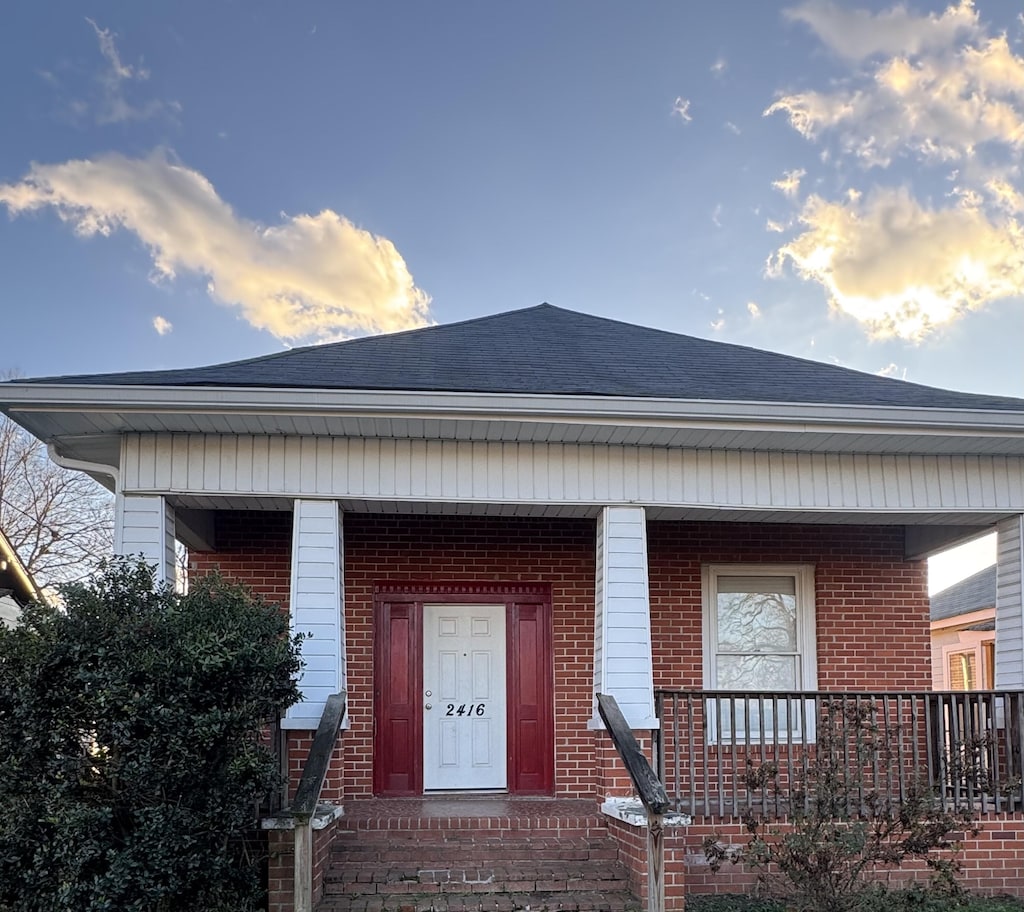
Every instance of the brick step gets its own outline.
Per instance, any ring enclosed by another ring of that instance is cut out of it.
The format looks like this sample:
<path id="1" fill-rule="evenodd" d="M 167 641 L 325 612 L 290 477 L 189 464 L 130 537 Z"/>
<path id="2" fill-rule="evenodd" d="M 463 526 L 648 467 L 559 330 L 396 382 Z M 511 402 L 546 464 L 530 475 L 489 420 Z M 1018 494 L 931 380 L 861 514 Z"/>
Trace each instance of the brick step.
<path id="1" fill-rule="evenodd" d="M 348 894 L 441 893 L 542 893 L 576 891 L 625 890 L 627 886 L 625 873 L 618 865 L 600 861 L 578 862 L 526 862 L 491 866 L 461 865 L 451 866 L 430 861 L 422 861 L 416 864 L 407 862 L 394 864 L 382 863 L 371 865 L 348 863 L 332 866 L 325 878 L 325 895 Z"/>
<path id="2" fill-rule="evenodd" d="M 521 910 L 525 912 L 640 912 L 644 905 L 629 893 L 602 890 L 569 892 L 469 894 L 346 895 L 326 897 L 317 907 L 317 912 L 517 912 Z"/>
<path id="3" fill-rule="evenodd" d="M 582 808 L 582 814 L 552 801 L 550 813 L 542 800 L 526 814 L 522 802 L 454 803 L 450 817 L 436 813 L 417 817 L 396 803 L 387 814 L 375 814 L 372 806 L 347 818 L 347 827 L 334 835 L 317 912 L 587 912 L 639 912 L 643 905 L 629 893 L 627 872 L 618 861 L 618 847 L 608 835 L 605 817 Z"/>
<path id="4" fill-rule="evenodd" d="M 366 841 L 356 835 L 335 839 L 331 849 L 332 861 L 364 864 L 411 861 L 429 857 L 433 861 L 470 862 L 474 863 L 526 861 L 542 859 L 561 862 L 570 861 L 592 861 L 615 862 L 617 858 L 617 848 L 607 840 L 590 837 L 551 839 L 502 839 L 498 837 L 480 837 L 443 838 L 421 834 L 408 838 L 394 836 L 390 839 Z"/>

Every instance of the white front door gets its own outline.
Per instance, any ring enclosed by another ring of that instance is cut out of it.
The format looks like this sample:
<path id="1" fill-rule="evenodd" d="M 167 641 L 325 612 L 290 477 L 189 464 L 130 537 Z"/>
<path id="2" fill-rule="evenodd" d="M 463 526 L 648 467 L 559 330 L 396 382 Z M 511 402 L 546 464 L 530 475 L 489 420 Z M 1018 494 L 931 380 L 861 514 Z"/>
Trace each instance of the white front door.
<path id="1" fill-rule="evenodd" d="M 507 787 L 506 642 L 505 605 L 428 605 L 423 608 L 424 650 L 424 765 L 423 790 L 503 789 Z"/>

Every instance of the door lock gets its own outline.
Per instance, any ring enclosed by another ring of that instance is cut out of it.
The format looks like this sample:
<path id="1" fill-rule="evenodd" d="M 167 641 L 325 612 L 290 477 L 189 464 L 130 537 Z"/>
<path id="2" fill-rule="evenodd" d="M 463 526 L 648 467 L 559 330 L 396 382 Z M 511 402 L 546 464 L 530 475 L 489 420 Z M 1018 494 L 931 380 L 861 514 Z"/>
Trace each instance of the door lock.
<path id="1" fill-rule="evenodd" d="M 432 707 L 432 705 L 428 703 L 424 705 L 426 710 L 430 710 Z"/>

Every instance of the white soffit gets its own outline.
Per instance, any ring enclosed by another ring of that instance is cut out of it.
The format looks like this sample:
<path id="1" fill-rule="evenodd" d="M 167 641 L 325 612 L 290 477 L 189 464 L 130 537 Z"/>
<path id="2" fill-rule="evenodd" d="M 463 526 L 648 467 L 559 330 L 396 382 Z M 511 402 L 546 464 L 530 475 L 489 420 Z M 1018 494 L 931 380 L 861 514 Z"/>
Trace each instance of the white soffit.
<path id="1" fill-rule="evenodd" d="M 542 441 L 720 449 L 749 449 L 828 452 L 1024 455 L 1024 412 L 993 410 L 979 411 L 785 403 L 699 401 L 602 397 L 286 389 L 135 387 L 14 383 L 0 388 L 1 408 L 40 438 L 57 444 L 66 455 L 90 459 L 103 448 L 97 439 L 128 432 L 185 433 L 221 433 L 435 439 Z"/>

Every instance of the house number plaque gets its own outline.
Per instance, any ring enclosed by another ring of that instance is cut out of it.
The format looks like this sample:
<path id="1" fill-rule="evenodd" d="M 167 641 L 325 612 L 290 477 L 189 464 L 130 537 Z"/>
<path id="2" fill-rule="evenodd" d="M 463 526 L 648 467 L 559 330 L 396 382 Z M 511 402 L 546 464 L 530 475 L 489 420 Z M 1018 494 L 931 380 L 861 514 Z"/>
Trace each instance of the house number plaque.
<path id="1" fill-rule="evenodd" d="M 485 712 L 485 703 L 468 704 L 461 704 L 457 706 L 455 704 L 449 703 L 446 708 L 445 716 L 483 716 Z"/>

